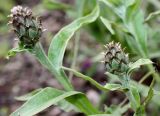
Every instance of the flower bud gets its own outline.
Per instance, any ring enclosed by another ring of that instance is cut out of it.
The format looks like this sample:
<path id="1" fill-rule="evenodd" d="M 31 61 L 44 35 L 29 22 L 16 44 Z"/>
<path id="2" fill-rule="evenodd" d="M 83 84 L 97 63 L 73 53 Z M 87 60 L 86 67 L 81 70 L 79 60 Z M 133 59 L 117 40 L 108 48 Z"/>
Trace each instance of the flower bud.
<path id="1" fill-rule="evenodd" d="M 118 43 L 111 42 L 105 46 L 107 50 L 106 49 L 105 55 L 105 59 L 104 61 L 107 72 L 109 72 L 113 74 L 119 75 L 123 75 L 125 72 L 126 74 L 129 67 L 129 63 L 128 54 L 125 54 L 123 50 L 121 49 L 121 45 Z"/>
<path id="2" fill-rule="evenodd" d="M 42 28 L 41 21 L 37 18 L 35 18 L 32 14 L 32 13 L 31 9 L 27 8 L 28 7 L 23 8 L 22 6 L 16 6 L 11 9 L 11 16 L 10 14 L 11 19 L 9 23 L 10 24 L 12 24 L 14 32 L 15 32 L 19 39 L 19 47 L 27 49 L 32 49 L 39 40 L 40 37 L 42 32 Z"/>

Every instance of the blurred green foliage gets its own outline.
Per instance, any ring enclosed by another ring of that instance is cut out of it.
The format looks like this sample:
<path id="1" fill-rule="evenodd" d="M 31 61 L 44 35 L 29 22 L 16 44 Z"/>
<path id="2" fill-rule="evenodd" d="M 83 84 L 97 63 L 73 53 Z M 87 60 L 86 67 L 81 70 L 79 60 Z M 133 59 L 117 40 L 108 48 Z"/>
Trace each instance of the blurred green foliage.
<path id="1" fill-rule="evenodd" d="M 7 29 L 9 29 L 7 25 L 8 21 L 8 19 L 7 15 L 11 14 L 10 13 L 10 9 L 14 6 L 14 1 L 12 0 L 1 0 L 0 3 L 0 34 L 3 34 L 9 30 Z"/>

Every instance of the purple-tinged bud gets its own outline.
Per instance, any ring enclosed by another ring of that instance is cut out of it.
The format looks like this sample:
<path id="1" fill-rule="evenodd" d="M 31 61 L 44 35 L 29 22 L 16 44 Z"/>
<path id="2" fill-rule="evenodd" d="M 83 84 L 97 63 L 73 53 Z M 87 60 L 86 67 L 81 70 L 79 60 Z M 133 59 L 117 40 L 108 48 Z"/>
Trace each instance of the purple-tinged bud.
<path id="1" fill-rule="evenodd" d="M 12 24 L 14 31 L 18 37 L 19 39 L 19 47 L 22 48 L 28 49 L 32 49 L 39 40 L 40 37 L 42 32 L 42 26 L 41 21 L 37 18 L 35 18 L 32 14 L 32 13 L 31 9 L 30 9 L 26 7 L 23 8 L 22 6 L 16 6 L 11 9 L 11 15 L 8 17 L 11 17 L 11 21 L 10 19 L 9 24 Z"/>
<path id="2" fill-rule="evenodd" d="M 120 75 L 121 75 L 126 73 L 129 67 L 129 61 L 128 54 L 125 54 L 123 50 L 121 49 L 121 45 L 118 43 L 111 42 L 105 46 L 106 48 L 106 52 L 104 53 L 105 57 L 104 61 L 107 72 L 109 72 L 113 74 Z"/>

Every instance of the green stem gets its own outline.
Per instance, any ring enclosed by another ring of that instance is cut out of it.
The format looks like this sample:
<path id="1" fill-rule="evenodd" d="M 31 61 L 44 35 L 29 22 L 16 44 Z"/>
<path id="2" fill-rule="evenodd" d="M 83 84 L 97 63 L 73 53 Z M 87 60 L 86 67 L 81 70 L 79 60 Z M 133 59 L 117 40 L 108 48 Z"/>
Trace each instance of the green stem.
<path id="1" fill-rule="evenodd" d="M 70 82 L 63 71 L 59 70 L 58 71 L 50 61 L 46 55 L 40 43 L 38 43 L 35 48 L 31 53 L 38 59 L 40 63 L 52 73 L 63 87 L 64 87 L 64 89 L 68 91 L 73 90 L 72 84 Z"/>
<path id="2" fill-rule="evenodd" d="M 152 74 L 152 75 L 159 84 L 160 82 L 160 77 L 158 73 L 157 72 L 156 73 L 154 68 L 153 65 L 148 65 L 148 69 L 152 72 L 155 72 L 153 73 Z"/>
<path id="3" fill-rule="evenodd" d="M 140 84 L 144 82 L 144 80 L 145 80 L 153 73 L 155 73 L 151 71 L 149 72 L 142 77 L 138 83 Z"/>
<path id="4" fill-rule="evenodd" d="M 103 91 L 107 91 L 108 93 L 109 90 L 105 88 L 100 84 L 94 80 L 90 77 L 82 74 L 83 73 L 78 72 L 73 69 L 71 69 L 66 67 L 62 67 L 63 69 L 69 71 L 73 72 L 76 76 L 81 78 L 87 81 L 88 81 L 99 89 Z"/>
<path id="5" fill-rule="evenodd" d="M 130 102 L 133 109 L 135 111 L 139 108 L 140 104 L 140 99 L 138 100 L 136 99 L 141 97 L 139 95 L 139 93 L 136 88 L 132 87 L 130 83 L 130 76 L 126 75 L 125 75 L 123 76 L 122 77 L 122 81 L 121 79 L 122 85 L 122 86 L 128 89 L 129 90 L 125 93 Z"/>
<path id="6" fill-rule="evenodd" d="M 137 83 L 139 84 L 143 83 L 144 80 L 148 78 L 147 77 L 151 75 L 153 72 L 148 72 L 148 73 L 144 75 L 140 81 Z M 119 107 L 121 107 L 126 103 L 127 99 L 126 97 L 119 105 Z"/>
<path id="7" fill-rule="evenodd" d="M 75 69 L 76 62 L 78 54 L 79 47 L 80 35 L 81 31 L 80 31 L 76 33 L 75 37 L 75 41 L 74 45 L 75 43 L 73 57 L 73 61 L 71 65 L 71 68 L 74 69 Z M 85 0 L 81 0 L 80 2 L 80 4 L 79 1 L 80 0 L 76 1 L 79 3 L 78 5 L 79 9 L 78 10 L 78 18 L 82 16 L 83 15 L 83 11 Z M 70 80 L 72 80 L 73 74 L 74 73 L 70 72 L 69 75 Z"/>

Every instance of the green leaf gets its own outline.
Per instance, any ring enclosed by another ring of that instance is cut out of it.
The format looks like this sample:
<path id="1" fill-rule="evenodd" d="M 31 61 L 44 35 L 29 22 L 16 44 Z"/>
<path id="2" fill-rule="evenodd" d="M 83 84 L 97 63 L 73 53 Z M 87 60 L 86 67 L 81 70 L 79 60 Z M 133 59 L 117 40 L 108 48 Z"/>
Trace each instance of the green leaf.
<path id="1" fill-rule="evenodd" d="M 72 111 L 73 111 L 73 110 L 78 112 L 79 110 L 72 105 L 72 104 L 65 100 L 61 100 L 61 101 L 55 104 L 56 105 L 62 109 L 63 110 L 67 112 Z M 33 97 L 35 95 L 41 91 L 45 89 L 40 89 L 42 88 L 38 89 L 37 89 L 27 94 L 17 97 L 15 97 L 16 100 L 21 101 L 27 101 Z"/>
<path id="2" fill-rule="evenodd" d="M 86 97 L 85 95 L 79 92 L 74 91 L 64 92 L 63 91 L 48 87 L 44 89 L 37 94 L 35 95 L 24 104 L 17 110 L 10 115 L 13 116 L 29 116 L 34 115 L 40 112 L 48 107 L 57 103 L 64 99 L 72 104 L 78 108 L 79 110 L 87 115 L 96 114 L 100 113 L 94 108 L 90 102 Z"/>
<path id="3" fill-rule="evenodd" d="M 106 87 L 98 83 L 98 82 L 91 78 L 91 77 L 87 76 L 79 72 L 76 71 L 77 70 L 71 69 L 72 68 L 62 67 L 64 70 L 67 70 L 73 72 L 78 77 L 82 78 L 83 79 L 90 82 L 92 84 L 99 89 L 104 91 L 107 91 L 108 92 L 110 89 L 113 90 L 113 88 L 112 88 L 114 86 L 116 89 L 118 85 L 116 86 L 116 84 L 115 85 L 113 84 L 113 85 L 110 85 L 110 86 L 106 85 Z M 119 90 L 122 90 L 123 88 L 119 89 Z M 108 88 L 110 88 L 108 89 Z M 112 87 L 111 87 L 112 86 Z"/>
<path id="4" fill-rule="evenodd" d="M 8 51 L 8 53 L 6 57 L 8 59 L 13 56 L 14 56 L 18 53 L 23 52 L 28 50 L 26 49 L 24 49 L 17 47 L 15 48 L 14 48 Z"/>
<path id="5" fill-rule="evenodd" d="M 135 116 L 146 116 L 145 113 L 145 108 L 142 104 L 136 111 L 134 115 Z"/>
<path id="6" fill-rule="evenodd" d="M 135 110 L 140 107 L 141 103 L 140 105 L 140 96 L 137 88 L 133 86 L 130 86 L 129 94 L 127 93 L 128 96 L 131 104 L 131 107 Z"/>
<path id="7" fill-rule="evenodd" d="M 109 116 L 121 116 L 127 111 L 130 106 L 128 103 L 127 105 L 126 105 L 122 107 L 121 107 L 117 105 L 111 105 L 110 107 L 106 107 L 105 110 L 105 112 L 109 114 Z"/>
<path id="8" fill-rule="evenodd" d="M 160 10 L 153 12 L 149 14 L 149 15 L 145 20 L 145 22 L 147 22 L 157 16 L 160 15 Z"/>
<path id="9" fill-rule="evenodd" d="M 43 0 L 42 4 L 43 4 L 44 7 L 50 10 L 56 10 L 54 9 L 59 10 L 63 9 L 61 10 L 67 10 L 73 8 L 69 5 L 64 3 L 62 3 L 56 0 Z"/>
<path id="10" fill-rule="evenodd" d="M 37 89 L 27 94 L 17 97 L 15 97 L 16 100 L 21 101 L 26 101 L 33 97 L 33 96 L 42 90 L 41 88 L 39 89 Z"/>
<path id="11" fill-rule="evenodd" d="M 109 77 L 111 83 L 112 80 L 113 82 L 120 81 L 119 77 L 117 75 L 107 72 L 104 73 Z"/>
<path id="12" fill-rule="evenodd" d="M 62 66 L 62 62 L 64 55 L 65 50 L 68 43 L 68 42 L 77 30 L 83 26 L 87 24 L 91 23 L 95 21 L 99 15 L 99 7 L 97 3 L 97 6 L 95 8 L 89 15 L 79 18 L 60 30 L 55 36 L 52 40 L 51 44 L 49 48 L 48 56 L 53 65 L 58 69 Z"/>
<path id="13" fill-rule="evenodd" d="M 127 25 L 129 31 L 134 37 L 138 46 L 139 53 L 143 56 L 141 57 L 145 57 L 146 59 L 147 55 L 147 30 L 145 26 L 144 25 L 144 17 L 142 11 L 138 11 L 134 17 L 131 18 L 133 19 L 129 21 Z"/>
<path id="14" fill-rule="evenodd" d="M 64 72 L 60 70 L 57 71 L 56 67 L 53 65 L 46 55 L 40 43 L 37 43 L 34 49 L 34 50 L 31 51 L 32 54 L 38 59 L 40 63 L 52 73 L 61 84 L 64 88 L 64 89 L 68 91 L 73 90 L 72 84 L 71 84 L 69 80 L 66 76 Z"/>
<path id="15" fill-rule="evenodd" d="M 91 116 L 121 116 L 127 111 L 130 106 L 128 105 L 123 106 L 125 107 L 121 107 L 114 105 L 109 106 L 111 107 L 106 107 L 105 112 L 107 114 L 100 114 L 88 115 Z"/>
<path id="16" fill-rule="evenodd" d="M 148 56 L 147 51 L 147 34 L 146 29 L 144 25 L 144 17 L 142 11 L 140 10 L 140 6 L 141 0 L 99 0 L 103 2 L 115 12 L 122 20 L 125 26 L 128 30 L 134 37 L 135 38 L 138 50 L 138 51 L 142 56 L 146 58 Z"/>
<path id="17" fill-rule="evenodd" d="M 130 73 L 133 69 L 140 68 L 141 64 L 142 65 L 152 64 L 153 62 L 149 59 L 140 59 L 136 61 L 137 62 L 131 63 L 129 65 L 129 69 L 128 73 Z"/>
<path id="18" fill-rule="evenodd" d="M 150 102 L 154 94 L 154 92 L 152 88 L 150 88 L 148 92 L 148 94 L 146 98 L 145 99 L 144 103 L 143 103 L 145 107 L 149 102 Z"/>
<path id="19" fill-rule="evenodd" d="M 138 11 L 140 6 L 141 0 L 128 0 L 128 2 L 126 8 L 126 15 L 124 20 L 126 21 L 124 22 L 129 22 L 133 20 L 133 19 L 137 13 Z M 129 1 L 130 1 L 130 2 L 129 3 Z"/>
<path id="20" fill-rule="evenodd" d="M 110 114 L 95 114 L 93 115 L 88 115 L 91 116 L 114 116 Z"/>
<path id="21" fill-rule="evenodd" d="M 146 106 L 151 100 L 154 94 L 153 86 L 154 86 L 155 79 L 153 78 L 151 83 L 150 86 L 147 97 L 145 99 L 143 103 L 144 106 Z"/>
<path id="22" fill-rule="evenodd" d="M 101 20 L 108 30 L 109 30 L 112 35 L 116 34 L 115 33 L 113 29 L 112 28 L 111 22 L 109 22 L 106 18 L 100 17 Z"/>
<path id="23" fill-rule="evenodd" d="M 107 6 L 111 8 L 113 11 L 114 12 L 123 20 L 125 20 L 127 11 L 129 9 L 126 9 L 130 6 L 134 5 L 136 1 L 137 0 L 99 0 L 103 2 L 107 5 Z"/>
<path id="24" fill-rule="evenodd" d="M 112 91 L 118 90 L 122 89 L 122 86 L 119 84 L 114 84 L 108 83 L 103 87 L 105 88 Z"/>

